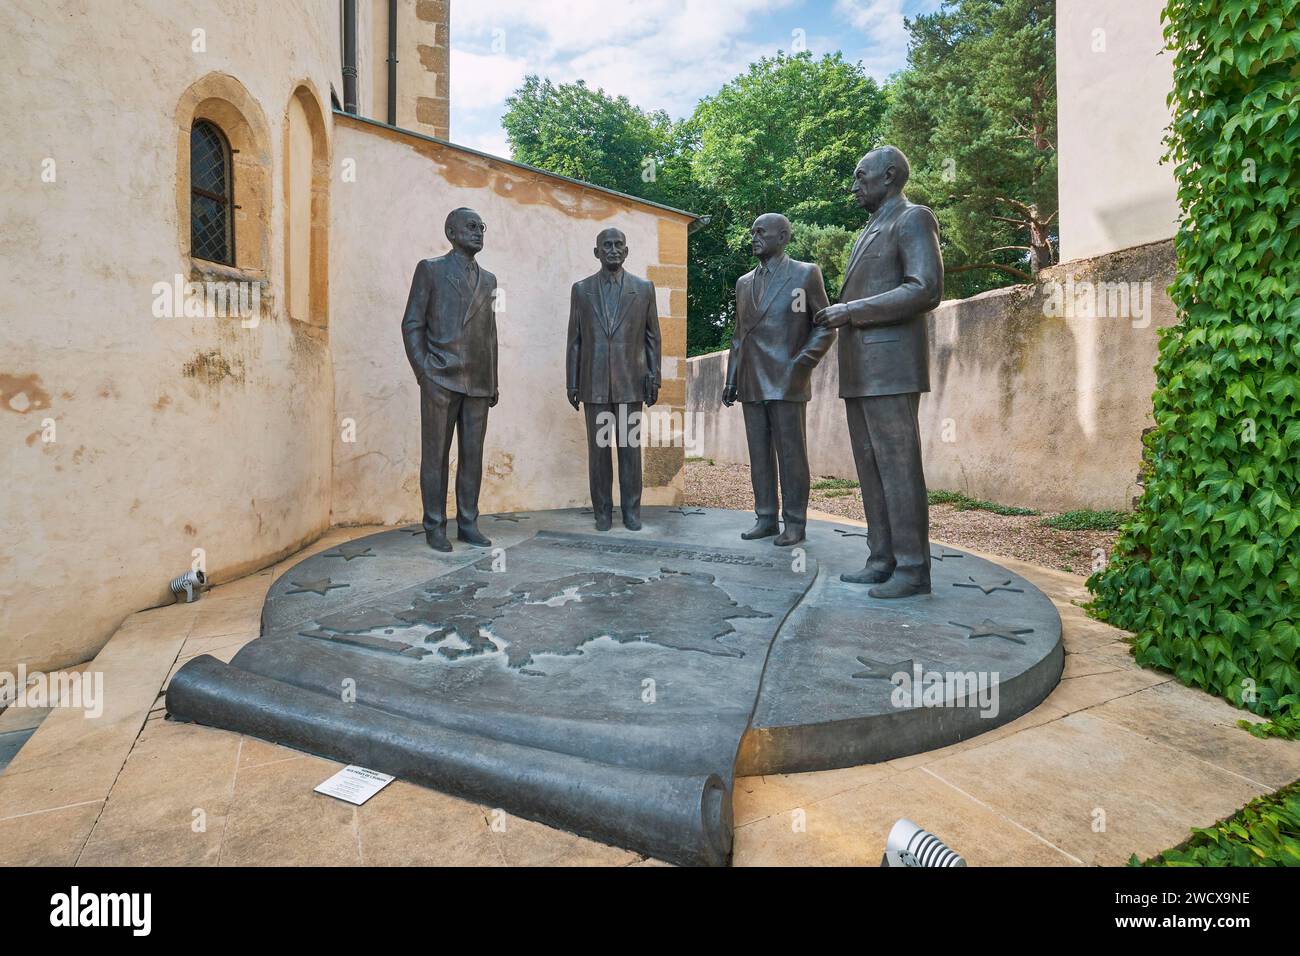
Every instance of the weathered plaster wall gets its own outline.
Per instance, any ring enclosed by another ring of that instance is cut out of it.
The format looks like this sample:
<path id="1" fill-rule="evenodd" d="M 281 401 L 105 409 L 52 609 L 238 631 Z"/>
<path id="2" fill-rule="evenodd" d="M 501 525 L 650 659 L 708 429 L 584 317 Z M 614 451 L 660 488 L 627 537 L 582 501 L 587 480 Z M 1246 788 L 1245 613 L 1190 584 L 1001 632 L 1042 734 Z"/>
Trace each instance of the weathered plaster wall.
<path id="1" fill-rule="evenodd" d="M 1128 508 L 1137 492 L 1142 430 L 1150 425 L 1158 329 L 1177 321 L 1165 290 L 1173 278 L 1173 244 L 1162 242 L 1044 270 L 1038 285 L 1014 287 L 941 304 L 929 322 L 932 390 L 921 398 L 921 421 L 926 479 L 930 488 L 960 491 L 979 498 L 1049 510 Z M 719 352 L 689 359 L 688 411 L 698 415 L 701 455 L 721 461 L 748 462 L 741 409 L 720 406 L 727 353 Z M 835 345 L 814 374 L 814 397 L 808 409 L 808 443 L 814 476 L 856 477 L 842 402 L 839 398 Z M 1150 282 L 1150 322 L 1131 316 L 1045 317 L 1044 302 L 1056 282 L 1063 291 L 1072 279 L 1077 303 L 1084 282 Z"/>
<path id="2" fill-rule="evenodd" d="M 419 519 L 419 394 L 402 345 L 400 323 L 416 262 L 448 250 L 443 230 L 446 213 L 460 205 L 477 209 L 488 226 L 480 264 L 496 275 L 505 300 L 498 322 L 501 398 L 489 417 L 481 507 L 484 513 L 588 504 L 583 417 L 565 401 L 565 344 L 571 283 L 599 268 L 592 252 L 598 231 L 612 225 L 626 232 L 630 251 L 627 269 L 656 281 L 666 357 L 661 405 L 680 414 L 685 394 L 685 266 L 687 218 L 399 131 L 335 114 L 335 162 L 355 164 L 355 181 L 336 182 L 331 199 L 331 343 L 335 364 L 334 523 L 394 523 Z M 646 504 L 678 503 L 681 496 L 683 449 L 676 447 L 645 450 Z M 355 441 L 343 440 L 347 419 L 355 423 Z"/>
<path id="3" fill-rule="evenodd" d="M 290 96 L 306 80 L 321 98 L 328 124 L 328 87 L 339 71 L 337 5 L 300 0 L 222 4 L 192 0 L 151 0 L 115 5 L 111 16 L 82 1 L 12 0 L 0 6 L 0 72 L 7 109 L 0 118 L 0 188 L 5 198 L 0 243 L 0 438 L 5 454 L 5 490 L 0 505 L 0 668 L 58 666 L 88 659 L 127 614 L 170 599 L 167 580 L 191 566 L 193 548 L 205 549 L 208 570 L 217 582 L 266 564 L 318 535 L 328 525 L 333 391 L 327 331 L 285 318 L 284 304 L 284 132 Z M 178 104 L 191 84 L 210 74 L 226 74 L 243 85 L 267 123 L 262 161 L 270 176 L 262 315 L 256 328 L 243 328 L 238 318 L 154 318 L 154 284 L 191 274 L 177 202 Z M 55 441 L 47 442 L 44 420 L 53 420 Z M 195 50 L 195 30 L 202 30 L 203 51 Z M 54 182 L 43 178 L 53 162 Z"/>
<path id="4" fill-rule="evenodd" d="M 1058 173 L 1060 201 L 1060 259 L 1067 262 L 1173 237 L 1179 216 L 1172 166 L 1161 163 L 1163 136 L 1172 116 L 1166 99 L 1172 87 L 1172 56 L 1162 51 L 1161 0 L 1063 0 L 1057 3 Z"/>

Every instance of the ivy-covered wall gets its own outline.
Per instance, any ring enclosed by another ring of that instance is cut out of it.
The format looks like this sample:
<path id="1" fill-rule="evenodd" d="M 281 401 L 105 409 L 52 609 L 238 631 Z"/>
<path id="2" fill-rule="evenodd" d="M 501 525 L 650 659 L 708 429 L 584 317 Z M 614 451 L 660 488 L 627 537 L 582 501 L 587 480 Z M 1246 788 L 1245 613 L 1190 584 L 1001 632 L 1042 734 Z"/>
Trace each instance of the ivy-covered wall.
<path id="1" fill-rule="evenodd" d="M 1170 0 L 1165 11 L 1165 38 L 1174 59 L 1173 122 L 1167 139 L 1183 218 L 1176 238 L 1177 278 L 1169 290 L 1182 322 L 1162 333 L 1156 370 L 1155 429 L 1146 442 L 1148 481 L 1135 518 L 1126 528 L 1106 569 L 1090 578 L 1098 614 L 1135 633 L 1138 662 L 1170 670 L 1182 681 L 1212 691 L 1294 730 L 1300 720 L 1300 489 L 1300 123 L 1300 0 Z"/>

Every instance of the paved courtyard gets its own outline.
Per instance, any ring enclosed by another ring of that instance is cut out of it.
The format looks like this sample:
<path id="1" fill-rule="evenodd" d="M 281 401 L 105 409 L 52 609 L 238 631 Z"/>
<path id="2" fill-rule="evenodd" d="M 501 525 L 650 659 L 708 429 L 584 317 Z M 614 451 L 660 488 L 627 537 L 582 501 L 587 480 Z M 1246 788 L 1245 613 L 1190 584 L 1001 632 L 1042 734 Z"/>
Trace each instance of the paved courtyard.
<path id="1" fill-rule="evenodd" d="M 360 808 L 312 792 L 341 765 L 237 734 L 165 720 L 163 698 L 167 680 L 184 661 L 204 652 L 227 661 L 257 633 L 262 600 L 274 578 L 305 556 L 380 529 L 371 527 L 337 528 L 307 549 L 261 572 L 213 589 L 196 604 L 170 606 L 133 614 L 88 667 L 105 675 L 105 710 L 97 720 L 67 707 L 41 713 L 15 708 L 0 714 L 0 736 L 35 730 L 0 776 L 0 861 L 12 865 L 345 865 L 651 865 L 657 862 L 398 780 Z M 1120 865 L 1134 852 L 1145 857 L 1182 841 L 1190 827 L 1208 825 L 1255 797 L 1300 778 L 1300 743 L 1256 739 L 1234 725 L 1244 715 L 1220 700 L 1133 665 L 1122 632 L 1088 618 L 1078 605 L 1088 598 L 1082 577 L 995 557 L 1042 589 L 1060 609 L 1067 655 L 1063 680 L 1042 705 L 1011 724 L 948 748 L 874 765 L 808 774 L 739 778 L 735 788 L 735 865 L 877 865 L 892 822 L 905 815 L 940 835 L 973 865 Z"/>

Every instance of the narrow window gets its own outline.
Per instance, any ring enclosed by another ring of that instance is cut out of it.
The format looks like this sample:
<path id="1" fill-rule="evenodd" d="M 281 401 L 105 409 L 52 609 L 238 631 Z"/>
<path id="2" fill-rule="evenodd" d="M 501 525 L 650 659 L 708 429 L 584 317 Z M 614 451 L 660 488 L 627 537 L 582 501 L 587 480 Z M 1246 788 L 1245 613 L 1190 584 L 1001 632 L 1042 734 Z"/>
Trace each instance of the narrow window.
<path id="1" fill-rule="evenodd" d="M 206 121 L 194 122 L 191 130 L 190 157 L 191 211 L 191 254 L 196 257 L 234 266 L 233 195 L 231 152 L 226 136 L 214 125 Z"/>

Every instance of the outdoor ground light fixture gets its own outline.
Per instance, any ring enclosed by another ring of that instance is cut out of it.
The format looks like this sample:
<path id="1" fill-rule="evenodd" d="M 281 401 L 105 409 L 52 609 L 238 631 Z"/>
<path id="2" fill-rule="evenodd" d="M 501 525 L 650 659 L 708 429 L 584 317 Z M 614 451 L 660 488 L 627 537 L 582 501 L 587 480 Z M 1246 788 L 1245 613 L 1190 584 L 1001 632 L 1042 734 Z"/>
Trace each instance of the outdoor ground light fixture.
<path id="1" fill-rule="evenodd" d="M 172 579 L 169 586 L 172 593 L 177 596 L 178 603 L 183 593 L 185 603 L 192 603 L 199 599 L 202 590 L 206 585 L 206 576 L 202 570 L 191 570 Z"/>
<path id="2" fill-rule="evenodd" d="M 880 866 L 893 867 L 966 867 L 966 861 L 936 836 L 906 818 L 901 818 L 892 828 L 887 839 L 885 852 Z"/>

